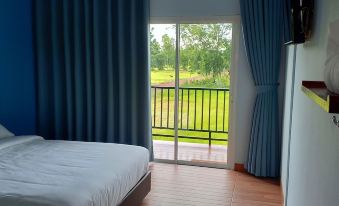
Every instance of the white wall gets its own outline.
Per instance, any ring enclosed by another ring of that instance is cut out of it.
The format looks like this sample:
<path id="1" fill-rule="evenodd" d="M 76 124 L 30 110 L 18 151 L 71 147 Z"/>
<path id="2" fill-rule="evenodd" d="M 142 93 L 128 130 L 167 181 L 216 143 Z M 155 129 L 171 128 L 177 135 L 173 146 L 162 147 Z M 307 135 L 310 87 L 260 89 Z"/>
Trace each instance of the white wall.
<path id="1" fill-rule="evenodd" d="M 291 92 L 292 85 L 294 61 L 294 52 L 295 46 L 289 46 L 286 51 L 287 55 L 286 60 L 286 79 L 285 83 L 286 87 L 284 101 L 285 101 L 284 108 L 284 115 L 283 122 L 282 137 L 283 135 L 282 143 L 283 147 L 282 148 L 282 158 L 281 179 L 282 185 L 284 192 L 286 195 L 286 191 L 287 171 L 288 160 L 287 153 L 288 155 L 289 134 L 290 130 L 289 130 L 291 115 L 291 102 L 292 90 Z"/>
<path id="2" fill-rule="evenodd" d="M 246 54 L 243 36 L 242 34 L 239 39 L 239 57 L 237 65 L 237 73 L 234 86 L 236 87 L 234 97 L 234 105 L 236 105 L 236 111 L 234 123 L 235 129 L 234 135 L 235 151 L 235 163 L 245 163 L 247 159 L 247 153 L 249 145 L 249 140 L 251 128 L 251 123 L 254 103 L 255 101 L 256 93 L 253 80 L 248 61 Z"/>
<path id="3" fill-rule="evenodd" d="M 289 98 L 286 99 L 284 126 L 283 145 L 282 178 L 284 189 L 288 186 L 288 199 L 285 205 L 292 206 L 339 206 L 339 129 L 334 126 L 330 119 L 333 115 L 326 113 L 301 92 L 300 88 L 302 80 L 323 80 L 323 74 L 326 51 L 328 28 L 329 23 L 333 20 L 339 18 L 339 0 L 323 0 L 321 1 L 316 1 L 315 20 L 314 34 L 312 40 L 306 44 L 297 46 L 296 61 L 295 67 L 296 71 L 294 106 L 292 121 L 290 151 L 290 159 L 289 170 L 290 168 L 289 183 L 285 182 L 287 173 L 288 129 L 289 117 Z M 288 63 L 287 70 L 286 97 L 290 96 L 291 83 L 290 79 L 293 68 L 293 48 L 289 48 Z"/>
<path id="4" fill-rule="evenodd" d="M 189 19 L 218 19 L 219 16 L 223 17 L 226 16 L 235 16 L 240 14 L 240 9 L 238 0 L 150 0 L 150 4 L 151 10 L 150 9 L 152 19 L 161 19 L 159 20 L 167 19 L 165 20 L 172 19 L 180 19 L 184 18 Z"/>

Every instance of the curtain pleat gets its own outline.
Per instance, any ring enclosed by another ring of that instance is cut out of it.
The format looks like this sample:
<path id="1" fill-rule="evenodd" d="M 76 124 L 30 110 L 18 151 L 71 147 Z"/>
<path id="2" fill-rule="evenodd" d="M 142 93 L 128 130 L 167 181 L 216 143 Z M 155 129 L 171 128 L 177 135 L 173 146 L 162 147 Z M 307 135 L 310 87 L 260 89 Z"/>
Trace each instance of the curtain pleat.
<path id="1" fill-rule="evenodd" d="M 241 14 L 246 50 L 257 92 L 253 113 L 252 123 L 248 156 L 246 167 L 249 172 L 257 176 L 266 177 L 276 177 L 280 175 L 280 144 L 278 98 L 278 85 L 282 44 L 282 34 L 284 30 L 283 25 L 283 4 L 284 0 L 278 0 L 274 1 L 268 0 L 262 0 L 258 1 L 250 0 L 241 0 Z"/>
<path id="2" fill-rule="evenodd" d="M 57 139 L 102 142 L 111 142 L 138 145 L 151 149 L 150 80 L 148 47 L 149 4 L 148 0 L 104 0 L 100 1 L 88 0 L 35 0 L 34 5 L 38 96 L 38 134 L 49 139 Z"/>

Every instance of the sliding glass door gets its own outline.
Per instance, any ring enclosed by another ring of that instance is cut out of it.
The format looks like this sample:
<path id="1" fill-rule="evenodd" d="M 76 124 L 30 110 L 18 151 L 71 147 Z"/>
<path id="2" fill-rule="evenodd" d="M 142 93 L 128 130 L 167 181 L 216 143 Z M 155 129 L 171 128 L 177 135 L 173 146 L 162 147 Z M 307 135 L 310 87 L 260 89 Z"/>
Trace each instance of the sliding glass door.
<path id="1" fill-rule="evenodd" d="M 175 110 L 175 98 L 176 56 L 176 24 L 151 24 L 150 42 L 151 58 L 151 83 L 152 99 L 151 103 L 152 111 L 152 130 L 154 154 L 156 159 L 169 160 L 176 160 L 175 155 L 176 148 L 175 145 L 175 116 L 174 118 Z"/>
<path id="2" fill-rule="evenodd" d="M 227 165 L 227 151 L 228 139 L 230 71 L 232 47 L 232 24 L 151 24 L 151 57 L 152 105 L 154 152 L 156 159 L 188 164 L 212 166 Z"/>

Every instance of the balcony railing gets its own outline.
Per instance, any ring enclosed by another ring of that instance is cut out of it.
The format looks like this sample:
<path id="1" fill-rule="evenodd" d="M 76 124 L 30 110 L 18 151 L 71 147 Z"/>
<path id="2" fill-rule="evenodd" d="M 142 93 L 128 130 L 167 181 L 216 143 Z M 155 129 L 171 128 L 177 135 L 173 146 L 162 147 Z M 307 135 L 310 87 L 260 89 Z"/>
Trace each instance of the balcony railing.
<path id="1" fill-rule="evenodd" d="M 179 101 L 178 108 L 179 112 L 178 121 L 178 131 L 188 131 L 186 132 L 180 132 L 178 138 L 186 139 L 207 140 L 210 146 L 213 141 L 227 141 L 228 128 L 229 88 L 205 88 L 179 87 Z M 167 130 L 174 129 L 174 109 L 175 87 L 152 86 L 152 128 L 159 130 Z M 174 135 L 162 132 L 153 132 L 152 136 L 165 137 L 174 137 Z M 213 134 L 219 134 L 218 137 L 214 137 Z M 195 132 L 195 135 L 189 135 L 190 133 Z M 208 134 L 207 137 L 202 134 Z"/>

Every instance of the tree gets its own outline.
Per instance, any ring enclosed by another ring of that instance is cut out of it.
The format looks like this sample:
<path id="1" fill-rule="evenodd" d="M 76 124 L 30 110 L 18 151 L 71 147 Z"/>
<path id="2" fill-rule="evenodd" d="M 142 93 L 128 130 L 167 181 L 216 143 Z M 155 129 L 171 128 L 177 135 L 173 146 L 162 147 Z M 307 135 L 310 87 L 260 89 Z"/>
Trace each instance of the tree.
<path id="1" fill-rule="evenodd" d="M 204 75 L 212 74 L 213 76 L 221 74 L 224 70 L 229 69 L 230 65 L 231 45 L 231 40 L 230 36 L 232 28 L 230 24 L 182 24 L 181 27 L 181 39 L 182 43 L 181 54 L 182 61 L 181 62 L 182 66 L 191 70 L 203 73 Z"/>
<path id="2" fill-rule="evenodd" d="M 174 68 L 175 66 L 175 41 L 174 39 L 169 37 L 169 35 L 165 34 L 162 37 L 162 49 L 164 56 L 165 54 L 166 59 L 166 63 L 165 63 L 167 67 Z"/>
<path id="3" fill-rule="evenodd" d="M 232 28 L 231 24 L 181 24 L 181 37 L 180 60 L 180 69 L 200 73 L 206 75 L 212 75 L 214 76 L 219 75 L 230 68 L 231 46 L 231 34 Z M 161 43 L 159 43 L 153 34 L 154 28 L 151 29 L 151 67 L 161 70 L 165 68 L 175 68 L 175 40 L 166 34 L 162 36 Z"/>
<path id="4" fill-rule="evenodd" d="M 160 44 L 155 38 L 153 33 L 154 29 L 153 27 L 150 33 L 150 41 L 151 59 L 151 68 L 153 69 L 158 68 L 156 69 L 163 70 L 165 67 L 165 57 L 162 51 L 161 45 Z"/>

